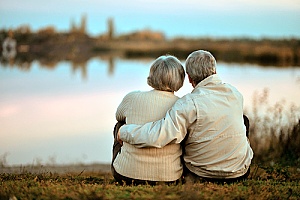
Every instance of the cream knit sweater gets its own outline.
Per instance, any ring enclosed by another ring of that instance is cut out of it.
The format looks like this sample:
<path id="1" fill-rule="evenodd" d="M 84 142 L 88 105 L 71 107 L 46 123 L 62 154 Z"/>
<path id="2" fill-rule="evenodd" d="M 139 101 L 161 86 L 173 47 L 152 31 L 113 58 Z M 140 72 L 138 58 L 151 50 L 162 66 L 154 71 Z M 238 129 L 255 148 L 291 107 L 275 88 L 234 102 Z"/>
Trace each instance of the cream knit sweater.
<path id="1" fill-rule="evenodd" d="M 180 144 L 174 144 L 168 145 L 163 148 L 137 148 L 134 146 L 124 142 L 120 152 L 117 156 L 113 164 L 116 171 L 120 174 L 127 177 L 136 179 L 154 181 L 173 181 L 179 179 L 182 173 L 182 166 L 180 158 L 182 152 Z M 143 92 L 137 91 L 127 94 L 117 109 L 116 116 L 117 121 L 126 121 L 126 124 L 143 124 L 149 122 L 158 120 L 164 117 L 168 109 L 172 107 L 172 106 L 178 98 L 172 92 L 168 92 L 156 90 L 150 90 L 152 91 Z"/>

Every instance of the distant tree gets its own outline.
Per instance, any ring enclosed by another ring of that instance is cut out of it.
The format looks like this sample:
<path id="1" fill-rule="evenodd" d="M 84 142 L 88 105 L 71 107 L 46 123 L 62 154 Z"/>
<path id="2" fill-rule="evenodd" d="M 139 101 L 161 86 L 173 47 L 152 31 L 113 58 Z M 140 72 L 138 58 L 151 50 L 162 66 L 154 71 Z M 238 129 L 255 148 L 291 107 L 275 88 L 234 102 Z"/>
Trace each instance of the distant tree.
<path id="1" fill-rule="evenodd" d="M 51 26 L 47 26 L 49 27 L 42 28 L 38 30 L 38 34 L 41 35 L 52 35 L 56 33 L 55 27 Z"/>
<path id="2" fill-rule="evenodd" d="M 70 25 L 70 31 L 72 32 L 76 32 L 77 30 L 76 23 L 75 25 L 74 19 L 72 19 Z"/>
<path id="3" fill-rule="evenodd" d="M 16 29 L 15 30 L 16 33 L 25 34 L 30 34 L 32 32 L 30 27 L 27 25 L 23 25 L 21 26 Z"/>
<path id="4" fill-rule="evenodd" d="M 30 42 L 32 32 L 30 27 L 27 25 L 23 25 L 14 30 L 14 34 L 15 38 L 18 42 L 18 44 L 21 44 Z"/>
<path id="5" fill-rule="evenodd" d="M 82 15 L 81 19 L 80 32 L 80 33 L 85 34 L 86 34 L 86 26 L 87 22 L 86 24 L 87 19 L 86 15 Z"/>
<path id="6" fill-rule="evenodd" d="M 107 22 L 108 24 L 108 32 L 107 36 L 108 34 L 108 39 L 113 39 L 114 37 L 114 26 L 113 19 L 111 18 L 109 18 Z"/>
<path id="7" fill-rule="evenodd" d="M 131 40 L 140 40 L 140 41 L 144 40 L 161 41 L 165 40 L 165 37 L 163 33 L 162 32 L 147 30 L 149 29 L 145 29 L 145 30 L 136 31 L 128 34 L 122 35 L 119 37 L 120 39 Z"/>

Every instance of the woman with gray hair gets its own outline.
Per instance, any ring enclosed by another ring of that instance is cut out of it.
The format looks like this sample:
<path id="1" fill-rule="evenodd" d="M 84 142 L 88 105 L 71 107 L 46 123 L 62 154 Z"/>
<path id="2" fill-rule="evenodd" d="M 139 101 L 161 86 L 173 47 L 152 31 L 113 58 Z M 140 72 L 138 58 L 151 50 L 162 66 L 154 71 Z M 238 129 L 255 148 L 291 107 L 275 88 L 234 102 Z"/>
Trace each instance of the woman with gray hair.
<path id="1" fill-rule="evenodd" d="M 185 76 L 185 72 L 183 67 L 179 60 L 175 57 L 170 55 L 161 56 L 155 60 L 151 66 L 149 76 L 146 83 L 154 89 L 149 91 L 135 91 L 126 95 L 117 109 L 116 118 L 118 122 L 115 128 L 114 133 L 115 140 L 113 149 L 112 172 L 114 177 L 119 183 L 134 184 L 144 184 L 142 183 L 155 184 L 158 182 L 175 182 L 180 179 L 183 170 L 180 157 L 182 154 L 182 150 L 180 144 L 173 144 L 167 145 L 163 148 L 138 148 L 135 146 L 124 142 L 122 147 L 117 140 L 117 132 L 123 121 L 127 124 L 144 124 L 148 122 L 157 120 L 163 117 L 176 101 L 178 97 L 174 95 L 174 92 L 179 90 L 183 84 Z"/>

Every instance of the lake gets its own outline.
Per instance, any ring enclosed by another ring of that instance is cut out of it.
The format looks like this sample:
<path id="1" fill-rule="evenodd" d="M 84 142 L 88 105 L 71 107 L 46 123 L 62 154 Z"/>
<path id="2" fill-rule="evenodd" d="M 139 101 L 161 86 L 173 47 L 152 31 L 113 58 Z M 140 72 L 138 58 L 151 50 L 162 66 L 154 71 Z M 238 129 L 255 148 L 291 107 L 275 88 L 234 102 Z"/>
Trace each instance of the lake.
<path id="1" fill-rule="evenodd" d="M 128 93 L 134 90 L 147 90 L 151 89 L 146 82 L 152 60 L 148 59 L 125 60 L 117 57 L 111 61 L 98 58 L 93 58 L 83 65 L 77 65 L 70 62 L 60 62 L 50 67 L 44 65 L 37 61 L 31 63 L 30 67 L 22 68 L 15 65 L 0 65 L 0 161 L 10 165 L 40 164 L 109 163 L 111 159 L 111 149 L 113 140 L 112 131 L 116 121 L 114 114 L 123 97 Z M 269 91 L 269 104 L 273 105 L 277 102 L 283 103 L 288 108 L 292 104 L 300 107 L 300 67 L 287 67 L 283 68 L 273 67 L 261 67 L 257 65 L 241 64 L 218 63 L 217 70 L 223 80 L 237 87 L 244 96 L 246 108 L 250 113 L 254 94 L 262 93 L 265 88 Z M 186 79 L 183 88 L 175 94 L 181 97 L 193 89 Z"/>

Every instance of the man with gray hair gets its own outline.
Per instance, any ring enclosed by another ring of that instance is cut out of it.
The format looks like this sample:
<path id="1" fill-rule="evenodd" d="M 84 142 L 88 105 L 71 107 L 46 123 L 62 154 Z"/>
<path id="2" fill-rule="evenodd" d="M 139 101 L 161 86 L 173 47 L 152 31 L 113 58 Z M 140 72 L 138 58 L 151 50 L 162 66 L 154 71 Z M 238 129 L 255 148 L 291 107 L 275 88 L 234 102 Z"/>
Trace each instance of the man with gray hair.
<path id="1" fill-rule="evenodd" d="M 222 82 L 216 71 L 216 60 L 210 52 L 202 50 L 198 50 L 190 54 L 186 60 L 186 72 L 190 82 L 194 88 L 192 92 L 177 100 L 176 102 L 163 119 L 143 125 L 125 125 L 121 127 L 118 134 L 120 142 L 123 141 L 136 145 L 136 147 L 154 147 L 161 148 L 170 143 L 181 143 L 183 146 L 183 162 L 185 166 L 184 175 L 185 179 L 196 181 L 231 182 L 244 179 L 249 175 L 251 161 L 253 157 L 253 153 L 246 135 L 247 130 L 244 124 L 245 116 L 243 118 L 243 97 L 239 91 L 229 84 Z"/>

